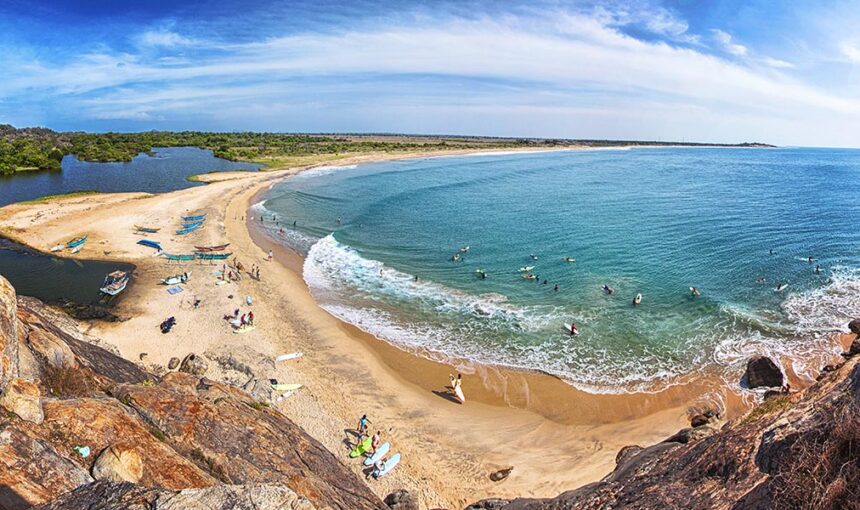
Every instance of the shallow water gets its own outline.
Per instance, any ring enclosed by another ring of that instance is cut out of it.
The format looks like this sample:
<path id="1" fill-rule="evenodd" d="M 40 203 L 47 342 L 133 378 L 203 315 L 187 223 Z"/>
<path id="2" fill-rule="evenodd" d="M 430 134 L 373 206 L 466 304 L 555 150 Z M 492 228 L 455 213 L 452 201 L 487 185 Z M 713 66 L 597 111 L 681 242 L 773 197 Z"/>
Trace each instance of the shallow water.
<path id="1" fill-rule="evenodd" d="M 81 161 L 73 156 L 66 156 L 62 162 L 62 171 L 44 171 L 22 172 L 7 176 L 0 175 L 0 206 L 48 195 L 63 194 L 78 191 L 121 192 L 142 192 L 161 193 L 203 184 L 188 181 L 186 177 L 209 172 L 243 170 L 258 170 L 262 165 L 242 162 L 234 162 L 214 157 L 212 151 L 189 147 L 155 148 L 151 156 L 144 153 L 137 155 L 131 162 L 97 163 Z"/>
<path id="2" fill-rule="evenodd" d="M 735 384 L 750 353 L 762 352 L 788 360 L 802 376 L 818 368 L 820 360 L 838 350 L 828 334 L 843 328 L 860 303 L 860 203 L 860 151 L 813 149 L 723 149 L 665 148 L 452 157 L 370 164 L 347 170 L 316 171 L 273 186 L 260 210 L 276 217 L 281 224 L 268 223 L 271 235 L 308 255 L 303 275 L 316 299 L 331 313 L 396 344 L 433 352 L 437 358 L 455 357 L 545 371 L 559 375 L 584 390 L 606 392 L 659 389 L 697 371 L 714 369 Z M 522 280 L 517 268 L 533 264 L 538 281 Z M 574 338 L 562 331 L 562 323 L 576 321 L 582 334 Z M 471 246 L 458 263 L 450 257 L 464 245 Z M 790 284 L 782 293 L 773 291 L 778 282 Z M 642 304 L 635 308 L 630 301 L 642 292 Z M 612 296 L 603 293 L 603 283 L 616 289 Z M 701 290 L 701 297 L 690 297 L 691 285 Z M 476 277 L 478 268 L 487 271 L 487 280 Z"/>

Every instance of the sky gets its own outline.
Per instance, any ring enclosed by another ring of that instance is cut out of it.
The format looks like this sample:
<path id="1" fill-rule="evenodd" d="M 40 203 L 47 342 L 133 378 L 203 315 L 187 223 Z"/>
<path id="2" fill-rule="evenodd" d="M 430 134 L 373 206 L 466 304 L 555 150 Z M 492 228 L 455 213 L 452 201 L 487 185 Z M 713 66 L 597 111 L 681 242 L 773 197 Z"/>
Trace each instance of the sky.
<path id="1" fill-rule="evenodd" d="M 497 1 L 285 1 L 185 0 L 129 2 L 82 0 L 76 1 L 0 0 L 0 123 L 68 130 L 107 131 L 183 130 L 309 132 L 357 132 L 721 142 L 759 141 L 783 145 L 858 147 L 860 143 L 860 6 L 857 1 L 695 1 L 691 0 Z"/>

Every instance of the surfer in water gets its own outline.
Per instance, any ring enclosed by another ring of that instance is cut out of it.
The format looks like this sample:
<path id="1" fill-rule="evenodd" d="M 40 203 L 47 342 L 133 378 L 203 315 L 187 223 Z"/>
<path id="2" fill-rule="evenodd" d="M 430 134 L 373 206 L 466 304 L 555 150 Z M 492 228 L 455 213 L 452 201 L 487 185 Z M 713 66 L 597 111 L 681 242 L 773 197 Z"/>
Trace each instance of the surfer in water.
<path id="1" fill-rule="evenodd" d="M 559 285 L 557 284 L 555 284 L 554 288 L 554 292 L 558 292 L 559 290 Z"/>
<path id="2" fill-rule="evenodd" d="M 820 265 L 816 265 L 816 267 L 814 271 L 815 274 L 821 274 L 822 270 L 821 271 Z"/>
<path id="3" fill-rule="evenodd" d="M 632 302 L 633 306 L 637 306 L 641 303 L 642 297 L 641 293 L 638 293 L 634 298 Z"/>
<path id="4" fill-rule="evenodd" d="M 573 336 L 578 335 L 579 333 L 577 327 L 575 323 L 571 323 L 570 331 L 570 335 Z"/>
<path id="5" fill-rule="evenodd" d="M 814 258 L 811 256 L 808 257 L 808 262 L 811 263 L 814 261 Z"/>
<path id="6" fill-rule="evenodd" d="M 530 254 L 530 258 L 533 260 L 537 260 L 538 258 L 538 256 L 534 254 Z"/>
<path id="7" fill-rule="evenodd" d="M 697 297 L 701 295 L 697 288 L 695 287 L 690 287 L 691 298 L 692 297 Z"/>
<path id="8" fill-rule="evenodd" d="M 766 282 L 766 278 L 764 277 L 760 277 L 756 279 L 756 283 L 761 284 L 762 284 Z"/>
<path id="9" fill-rule="evenodd" d="M 603 288 L 604 292 L 609 295 L 613 294 L 614 290 L 614 289 L 605 284 L 604 283 Z"/>

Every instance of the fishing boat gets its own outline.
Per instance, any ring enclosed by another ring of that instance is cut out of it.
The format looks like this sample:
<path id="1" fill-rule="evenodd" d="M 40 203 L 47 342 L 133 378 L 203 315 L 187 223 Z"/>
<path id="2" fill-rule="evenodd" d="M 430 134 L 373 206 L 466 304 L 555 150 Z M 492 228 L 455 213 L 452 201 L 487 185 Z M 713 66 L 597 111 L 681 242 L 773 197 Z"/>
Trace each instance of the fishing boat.
<path id="1" fill-rule="evenodd" d="M 200 226 L 203 225 L 204 221 L 200 221 L 196 222 L 189 222 L 187 223 L 183 222 L 182 225 L 183 228 L 195 228 Z"/>
<path id="2" fill-rule="evenodd" d="M 84 236 L 76 238 L 66 244 L 67 248 L 74 248 L 83 245 L 86 241 L 88 237 L 88 235 L 84 235 Z"/>
<path id="3" fill-rule="evenodd" d="M 136 225 L 134 226 L 137 232 L 142 233 L 156 233 L 161 229 L 159 228 L 143 227 L 143 226 Z"/>
<path id="4" fill-rule="evenodd" d="M 179 254 L 175 254 L 163 253 L 162 255 L 170 261 L 192 261 L 197 257 L 193 254 L 189 255 Z"/>
<path id="5" fill-rule="evenodd" d="M 201 253 L 197 252 L 196 255 L 198 259 L 205 260 L 224 260 L 228 258 L 232 255 L 232 252 L 222 253 Z"/>
<path id="6" fill-rule="evenodd" d="M 153 248 L 157 250 L 162 250 L 160 243 L 147 239 L 143 239 L 138 241 L 137 241 L 136 245 L 137 244 Z"/>
<path id="7" fill-rule="evenodd" d="M 167 285 L 173 285 L 187 282 L 187 281 L 191 274 L 191 271 L 188 271 L 181 274 L 173 275 L 168 277 L 161 280 L 161 283 Z"/>
<path id="8" fill-rule="evenodd" d="M 64 244 L 59 244 L 50 248 L 50 252 L 58 252 L 64 249 L 67 246 Z"/>
<path id="9" fill-rule="evenodd" d="M 223 245 L 204 247 L 206 246 L 195 246 L 195 250 L 198 252 L 215 252 L 222 251 L 228 247 L 231 244 L 229 243 Z"/>
<path id="10" fill-rule="evenodd" d="M 204 219 L 206 216 L 205 212 L 204 214 L 193 216 L 185 216 L 180 218 L 184 221 L 198 221 Z"/>
<path id="11" fill-rule="evenodd" d="M 190 233 L 196 230 L 201 226 L 199 225 L 196 226 L 187 228 L 184 228 L 175 232 L 178 235 L 185 235 Z"/>
<path id="12" fill-rule="evenodd" d="M 114 271 L 107 275 L 104 280 L 103 285 L 99 290 L 103 293 L 112 296 L 116 295 L 123 291 L 126 287 L 130 278 L 129 272 L 119 271 Z"/>

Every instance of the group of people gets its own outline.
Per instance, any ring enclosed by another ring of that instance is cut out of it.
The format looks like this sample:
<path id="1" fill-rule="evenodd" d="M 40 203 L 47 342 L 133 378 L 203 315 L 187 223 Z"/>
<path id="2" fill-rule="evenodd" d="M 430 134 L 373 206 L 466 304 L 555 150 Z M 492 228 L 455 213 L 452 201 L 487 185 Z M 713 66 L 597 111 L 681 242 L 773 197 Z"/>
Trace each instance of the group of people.
<path id="1" fill-rule="evenodd" d="M 259 281 L 260 279 L 260 267 L 253 263 L 248 273 L 251 277 Z"/>
<path id="2" fill-rule="evenodd" d="M 232 315 L 225 317 L 234 328 L 241 328 L 245 326 L 254 326 L 254 316 L 253 311 L 249 311 L 246 313 L 242 313 L 240 317 L 241 310 L 238 308 L 234 310 Z"/>
<path id="3" fill-rule="evenodd" d="M 369 432 L 369 425 L 371 422 L 365 413 L 359 420 L 356 429 L 358 435 L 356 444 L 359 445 L 367 439 Z M 370 448 L 366 453 L 371 458 L 376 455 L 382 445 L 382 438 L 383 434 L 381 430 L 377 430 L 371 437 Z M 386 464 L 390 459 L 390 457 L 381 457 L 373 464 L 373 468 L 367 473 L 367 479 L 371 476 L 377 478 L 385 472 Z"/>

